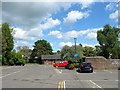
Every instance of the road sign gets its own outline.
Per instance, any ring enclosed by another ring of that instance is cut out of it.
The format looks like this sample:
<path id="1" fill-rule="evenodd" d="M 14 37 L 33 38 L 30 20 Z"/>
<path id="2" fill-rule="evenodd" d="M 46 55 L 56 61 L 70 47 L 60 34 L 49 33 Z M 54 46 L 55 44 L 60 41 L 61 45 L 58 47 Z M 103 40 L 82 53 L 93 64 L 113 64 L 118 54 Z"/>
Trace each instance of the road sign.
<path id="1" fill-rule="evenodd" d="M 77 57 L 78 55 L 79 54 L 74 54 L 74 57 Z"/>

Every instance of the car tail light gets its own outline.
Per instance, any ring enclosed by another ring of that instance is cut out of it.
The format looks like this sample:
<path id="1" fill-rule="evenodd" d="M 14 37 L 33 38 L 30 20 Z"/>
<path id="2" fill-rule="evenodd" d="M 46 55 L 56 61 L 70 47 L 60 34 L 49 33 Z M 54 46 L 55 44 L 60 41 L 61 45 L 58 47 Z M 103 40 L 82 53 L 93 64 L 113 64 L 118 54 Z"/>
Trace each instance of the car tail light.
<path id="1" fill-rule="evenodd" d="M 82 68 L 83 66 L 84 65 L 79 66 Z"/>

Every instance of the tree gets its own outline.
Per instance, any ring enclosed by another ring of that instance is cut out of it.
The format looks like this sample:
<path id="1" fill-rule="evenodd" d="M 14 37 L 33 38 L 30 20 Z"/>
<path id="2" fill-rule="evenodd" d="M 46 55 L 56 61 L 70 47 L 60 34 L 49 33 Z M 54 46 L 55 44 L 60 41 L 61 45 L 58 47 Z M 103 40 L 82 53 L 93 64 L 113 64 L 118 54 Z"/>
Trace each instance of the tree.
<path id="1" fill-rule="evenodd" d="M 120 32 L 120 28 L 118 28 L 112 27 L 108 24 L 104 26 L 103 30 L 101 30 L 97 31 L 97 39 L 99 42 L 102 52 L 101 51 L 103 57 L 104 56 L 105 58 L 109 58 L 111 56 L 113 58 L 120 58 L 117 56 L 120 56 L 119 52 L 120 52 L 118 39 L 118 35 Z"/>
<path id="2" fill-rule="evenodd" d="M 60 54 L 62 52 L 59 50 L 57 50 L 57 54 Z"/>
<path id="3" fill-rule="evenodd" d="M 31 59 L 32 59 L 31 62 L 33 62 L 42 63 L 41 56 L 43 55 L 52 54 L 52 48 L 50 44 L 50 43 L 45 40 L 38 40 L 37 42 L 36 40 L 34 47 L 33 45 L 34 49 L 32 50 Z M 36 59 L 38 60 L 35 60 Z"/>
<path id="4" fill-rule="evenodd" d="M 69 60 L 73 58 L 74 50 L 70 47 L 66 45 L 61 49 L 61 51 L 62 59 L 65 60 Z"/>
<path id="5" fill-rule="evenodd" d="M 100 46 L 95 46 L 96 54 L 98 56 L 102 56 L 102 51 Z"/>
<path id="6" fill-rule="evenodd" d="M 96 50 L 95 52 L 94 48 L 87 46 L 85 46 L 84 49 L 84 56 L 95 56 L 96 54 Z"/>
<path id="7" fill-rule="evenodd" d="M 79 55 L 75 58 L 74 59 L 75 47 L 75 46 L 68 47 L 70 46 L 65 46 L 62 48 L 61 53 L 63 57 L 63 59 L 72 60 L 81 60 L 79 59 L 83 57 L 83 49 L 82 44 L 78 44 L 80 45 L 76 45 L 76 53 Z"/>
<path id="8" fill-rule="evenodd" d="M 2 58 L 3 64 L 9 64 L 9 61 L 12 57 L 11 52 L 14 46 L 14 40 L 12 35 L 13 29 L 11 28 L 10 27 L 8 23 L 3 23 L 2 26 L 2 56 L 3 60 Z"/>
<path id="9" fill-rule="evenodd" d="M 28 46 L 19 46 L 15 49 L 17 49 L 18 53 L 20 52 L 25 60 L 28 60 L 29 59 L 32 52 L 31 48 L 30 50 Z"/>

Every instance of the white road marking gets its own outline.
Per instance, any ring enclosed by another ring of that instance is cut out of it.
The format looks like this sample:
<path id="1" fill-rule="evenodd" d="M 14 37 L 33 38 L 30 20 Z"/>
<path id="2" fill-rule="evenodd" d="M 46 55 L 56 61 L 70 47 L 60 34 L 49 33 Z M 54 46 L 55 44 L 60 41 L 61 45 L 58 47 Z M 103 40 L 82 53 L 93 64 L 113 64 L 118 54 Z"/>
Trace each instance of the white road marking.
<path id="1" fill-rule="evenodd" d="M 8 74 L 1 77 L 0 78 L 6 77 L 13 74 L 26 70 L 24 69 L 21 70 Z"/>
<path id="2" fill-rule="evenodd" d="M 112 73 L 112 71 L 108 70 L 103 70 L 110 73 Z"/>
<path id="3" fill-rule="evenodd" d="M 99 88 L 102 88 L 100 89 L 105 90 L 100 86 L 96 84 L 96 83 L 91 80 L 88 81 L 90 82 Z M 95 88 L 94 86 L 93 88 Z"/>
<path id="4" fill-rule="evenodd" d="M 111 81 L 115 82 L 116 81 L 117 82 L 119 80 L 91 80 L 94 81 L 104 81 L 102 82 L 107 81 L 107 82 Z M 65 80 L 68 81 L 90 81 L 88 80 Z"/>
<path id="5" fill-rule="evenodd" d="M 2 67 L 2 69 L 6 69 L 13 68 L 15 66 L 10 66 L 8 67 L 4 67 L 6 68 Z"/>
<path id="6" fill-rule="evenodd" d="M 62 71 L 63 70 L 53 69 L 57 72 L 55 73 L 60 73 L 61 75 Z"/>

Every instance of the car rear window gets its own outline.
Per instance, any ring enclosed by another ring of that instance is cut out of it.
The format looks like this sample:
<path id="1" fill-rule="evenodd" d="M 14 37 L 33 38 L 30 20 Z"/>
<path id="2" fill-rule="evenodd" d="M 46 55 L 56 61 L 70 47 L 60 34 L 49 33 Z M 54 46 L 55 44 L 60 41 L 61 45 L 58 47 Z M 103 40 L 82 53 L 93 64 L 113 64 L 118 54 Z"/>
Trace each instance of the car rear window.
<path id="1" fill-rule="evenodd" d="M 83 64 L 82 62 L 82 65 L 89 66 L 92 64 L 88 62 L 84 62 Z"/>

